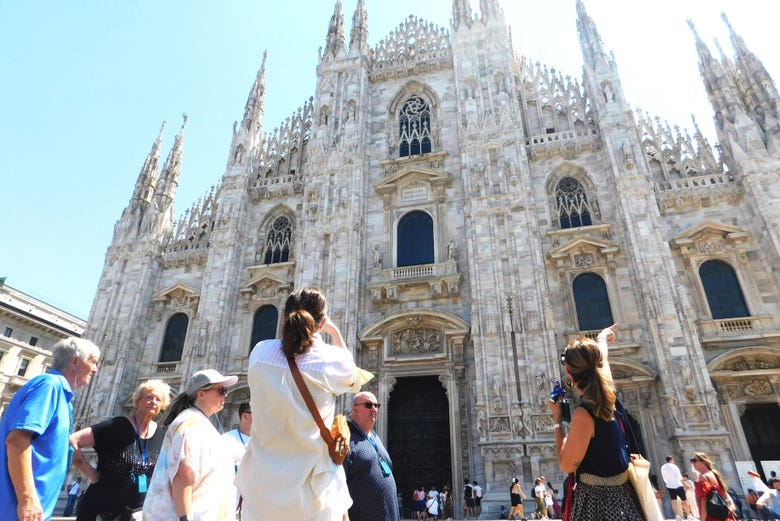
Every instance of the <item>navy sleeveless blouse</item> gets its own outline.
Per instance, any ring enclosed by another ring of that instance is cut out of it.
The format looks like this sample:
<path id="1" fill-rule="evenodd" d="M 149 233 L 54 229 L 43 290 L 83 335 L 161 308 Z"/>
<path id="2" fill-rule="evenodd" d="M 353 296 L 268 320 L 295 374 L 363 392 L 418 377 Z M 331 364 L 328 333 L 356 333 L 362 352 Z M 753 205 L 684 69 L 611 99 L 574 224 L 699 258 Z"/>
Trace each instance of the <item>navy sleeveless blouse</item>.
<path id="1" fill-rule="evenodd" d="M 595 417 L 588 406 L 581 405 L 591 416 L 594 420 L 595 433 L 589 444 L 582 462 L 577 471 L 604 477 L 619 475 L 628 469 L 629 457 L 627 444 L 625 436 L 619 424 L 615 419 L 608 421 Z"/>

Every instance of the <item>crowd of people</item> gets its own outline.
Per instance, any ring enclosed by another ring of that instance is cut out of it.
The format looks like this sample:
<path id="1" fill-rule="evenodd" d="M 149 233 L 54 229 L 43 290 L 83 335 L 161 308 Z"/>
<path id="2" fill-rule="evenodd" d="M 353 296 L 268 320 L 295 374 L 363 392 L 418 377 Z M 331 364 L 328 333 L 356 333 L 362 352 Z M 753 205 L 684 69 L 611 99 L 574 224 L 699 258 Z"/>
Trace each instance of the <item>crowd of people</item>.
<path id="1" fill-rule="evenodd" d="M 391 457 L 374 429 L 381 405 L 373 393 L 360 389 L 373 375 L 357 367 L 338 327 L 330 319 L 324 294 L 314 287 L 291 292 L 285 304 L 281 338 L 260 342 L 251 352 L 247 374 L 251 399 L 239 405 L 239 427 L 223 434 L 212 421 L 239 377 L 204 368 L 192 374 L 172 403 L 170 386 L 160 380 L 145 381 L 132 393 L 132 411 L 71 433 L 73 391 L 87 384 L 96 371 L 101 350 L 89 340 L 69 338 L 55 345 L 51 370 L 30 380 L 12 399 L 0 421 L 0 433 L 7 449 L 0 453 L 0 505 L 0 520 L 40 521 L 51 518 L 71 463 L 87 479 L 76 478 L 67 489 L 66 516 L 78 505 L 77 520 L 216 521 L 286 519 L 313 521 L 398 521 L 401 517 Z M 595 341 L 584 337 L 569 343 L 560 356 L 570 388 L 579 395 L 579 403 L 572 413 L 566 434 L 561 400 L 550 398 L 556 457 L 567 477 L 561 494 L 542 476 L 535 479 L 532 493 L 535 519 L 618 519 L 632 521 L 655 521 L 628 478 L 631 438 L 610 371 L 607 344 L 615 339 L 616 324 L 600 332 Z M 660 471 L 676 518 L 700 517 L 704 521 L 723 520 L 710 512 L 712 497 L 719 496 L 728 506 L 727 519 L 737 519 L 736 508 L 723 477 L 705 452 L 695 452 L 690 457 L 694 479 L 681 471 L 670 454 Z M 334 462 L 317 420 L 332 425 L 338 396 L 352 392 L 349 452 L 341 465 Z M 419 486 L 413 493 L 416 519 L 455 519 L 454 492 L 448 484 L 441 488 Z M 773 476 L 759 494 L 751 489 L 747 504 L 766 520 L 780 518 L 780 480 Z M 481 518 L 483 490 L 477 481 L 463 480 L 463 517 Z M 527 519 L 522 500 L 528 499 L 517 477 L 508 486 L 510 510 L 501 505 L 501 519 Z M 98 456 L 94 466 L 82 452 L 90 446 Z M 299 370 L 301 381 L 291 377 Z M 163 422 L 156 420 L 167 409 Z"/>

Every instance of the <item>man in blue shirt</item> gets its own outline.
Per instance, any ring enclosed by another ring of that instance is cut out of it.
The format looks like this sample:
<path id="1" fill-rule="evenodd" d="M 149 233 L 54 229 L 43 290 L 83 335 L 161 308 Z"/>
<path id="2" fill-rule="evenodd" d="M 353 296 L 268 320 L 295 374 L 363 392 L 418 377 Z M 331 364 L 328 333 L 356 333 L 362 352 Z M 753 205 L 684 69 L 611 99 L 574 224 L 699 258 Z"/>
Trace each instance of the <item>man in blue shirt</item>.
<path id="1" fill-rule="evenodd" d="M 354 396 L 349 425 L 351 434 L 350 451 L 343 464 L 347 479 L 347 484 L 354 503 L 349 511 L 349 521 L 395 521 L 399 519 L 399 513 L 396 484 L 392 472 L 392 462 L 380 439 L 373 430 L 378 414 L 379 405 L 375 396 L 369 392 L 360 392 Z"/>
<path id="2" fill-rule="evenodd" d="M 96 371 L 100 352 L 97 346 L 88 340 L 72 337 L 60 341 L 54 346 L 52 368 L 49 373 L 35 377 L 17 391 L 7 408 L 0 422 L 0 436 L 4 442 L 0 454 L 0 521 L 42 521 L 51 518 L 70 463 L 68 439 L 71 430 L 73 390 L 86 385 Z"/>

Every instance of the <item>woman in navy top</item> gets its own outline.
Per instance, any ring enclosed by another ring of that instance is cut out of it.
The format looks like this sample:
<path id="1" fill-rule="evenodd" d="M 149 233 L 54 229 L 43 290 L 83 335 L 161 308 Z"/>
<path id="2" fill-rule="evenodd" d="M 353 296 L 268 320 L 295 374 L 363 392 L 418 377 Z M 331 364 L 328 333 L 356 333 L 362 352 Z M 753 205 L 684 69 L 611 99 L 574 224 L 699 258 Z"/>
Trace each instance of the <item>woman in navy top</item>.
<path id="1" fill-rule="evenodd" d="M 560 401 L 549 403 L 553 414 L 556 452 L 560 466 L 567 473 L 576 473 L 577 484 L 574 490 L 571 519 L 619 519 L 629 521 L 640 521 L 644 519 L 637 496 L 627 476 L 629 457 L 625 435 L 615 418 L 616 394 L 607 355 L 607 342 L 614 341 L 616 324 L 600 332 L 596 342 L 588 338 L 580 338 L 570 343 L 561 355 L 561 361 L 574 390 L 580 395 L 580 405 L 574 410 L 568 436 L 564 436 L 560 423 L 562 414 Z"/>

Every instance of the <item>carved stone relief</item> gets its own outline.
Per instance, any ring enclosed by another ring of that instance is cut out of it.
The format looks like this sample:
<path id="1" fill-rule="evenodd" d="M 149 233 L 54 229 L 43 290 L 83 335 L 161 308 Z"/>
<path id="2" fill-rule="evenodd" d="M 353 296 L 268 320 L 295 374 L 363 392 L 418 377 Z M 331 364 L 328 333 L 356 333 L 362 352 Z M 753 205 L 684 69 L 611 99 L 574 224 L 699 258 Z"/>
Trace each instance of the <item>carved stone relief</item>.
<path id="1" fill-rule="evenodd" d="M 392 352 L 397 355 L 414 355 L 428 353 L 443 353 L 442 332 L 435 329 L 410 329 L 412 328 L 399 331 L 393 333 L 392 340 Z"/>

